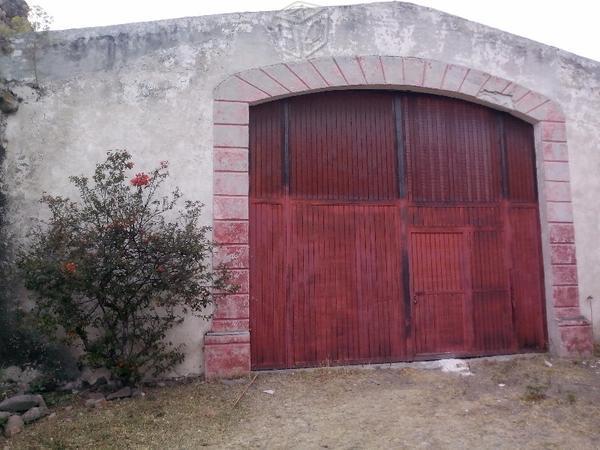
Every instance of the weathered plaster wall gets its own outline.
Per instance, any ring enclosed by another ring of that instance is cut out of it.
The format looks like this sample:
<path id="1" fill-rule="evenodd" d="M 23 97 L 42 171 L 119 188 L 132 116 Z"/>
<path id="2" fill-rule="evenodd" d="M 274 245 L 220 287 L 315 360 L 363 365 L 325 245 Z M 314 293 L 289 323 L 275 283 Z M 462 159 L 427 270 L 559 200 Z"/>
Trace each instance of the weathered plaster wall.
<path id="1" fill-rule="evenodd" d="M 561 104 L 567 117 L 582 311 L 589 316 L 588 295 L 595 298 L 596 335 L 600 335 L 600 248 L 595 242 L 599 235 L 600 189 L 600 63 L 433 10 L 404 3 L 381 3 L 321 9 L 325 27 L 323 46 L 308 56 L 301 37 L 289 37 L 277 12 L 220 15 L 89 29 L 53 32 L 37 44 L 38 50 L 34 53 L 32 35 L 18 38 L 14 55 L 0 57 L 0 75 L 7 79 L 39 82 L 44 94 L 25 87 L 17 91 L 24 98 L 18 113 L 8 117 L 6 135 L 8 145 L 5 165 L 9 206 L 9 226 L 17 236 L 40 211 L 37 200 L 43 191 L 69 193 L 65 177 L 78 172 L 89 172 L 109 148 L 126 148 L 134 155 L 139 169 L 147 169 L 165 158 L 171 162 L 172 181 L 188 196 L 204 201 L 207 223 L 212 218 L 212 99 L 215 86 L 234 72 L 314 56 L 390 55 L 423 57 L 466 66 L 500 76 L 541 93 Z M 188 358 L 176 372 L 181 375 L 201 372 L 201 343 L 209 324 L 190 319 L 176 333 L 175 340 L 187 343 Z"/>

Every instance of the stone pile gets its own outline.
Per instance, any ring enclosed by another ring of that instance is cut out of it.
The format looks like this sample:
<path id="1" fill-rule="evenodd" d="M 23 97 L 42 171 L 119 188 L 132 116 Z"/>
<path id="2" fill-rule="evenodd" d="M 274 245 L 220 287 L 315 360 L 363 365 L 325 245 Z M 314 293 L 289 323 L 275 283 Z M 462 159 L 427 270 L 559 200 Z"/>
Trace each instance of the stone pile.
<path id="1" fill-rule="evenodd" d="M 87 399 L 84 405 L 89 408 L 99 408 L 105 405 L 109 401 L 117 400 L 127 398 L 138 398 L 146 395 L 140 390 L 141 389 L 128 387 L 126 386 L 116 391 L 112 392 L 105 396 L 101 393 L 97 392 L 91 392 L 86 395 Z"/>
<path id="2" fill-rule="evenodd" d="M 49 414 L 48 409 L 42 396 L 41 395 L 21 394 L 7 398 L 0 403 L 0 424 L 4 429 L 4 433 L 6 437 L 11 437 L 22 431 L 25 425 L 41 419 Z"/>
<path id="3" fill-rule="evenodd" d="M 26 425 L 47 416 L 54 417 L 56 413 L 51 414 L 42 396 L 31 394 L 25 394 L 30 388 L 30 384 L 41 376 L 40 372 L 30 368 L 23 370 L 15 365 L 1 370 L 0 383 L 20 389 L 18 394 L 7 398 L 0 403 L 0 432 L 4 431 L 5 437 L 11 437 L 21 432 Z M 110 401 L 128 398 L 137 398 L 145 396 L 141 389 L 125 386 L 112 378 L 110 373 L 106 368 L 96 369 L 86 368 L 76 380 L 69 382 L 58 388 L 59 391 L 69 391 L 85 400 L 85 406 L 89 408 L 100 408 L 104 406 Z"/>

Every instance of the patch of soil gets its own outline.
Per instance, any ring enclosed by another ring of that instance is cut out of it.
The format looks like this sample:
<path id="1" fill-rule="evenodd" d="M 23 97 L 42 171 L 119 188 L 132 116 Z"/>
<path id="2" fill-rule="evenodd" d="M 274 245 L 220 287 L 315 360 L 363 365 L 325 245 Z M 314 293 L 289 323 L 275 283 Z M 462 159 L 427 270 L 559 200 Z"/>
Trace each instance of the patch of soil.
<path id="1" fill-rule="evenodd" d="M 550 368 L 546 363 L 547 355 L 501 361 L 476 360 L 469 362 L 473 376 L 463 376 L 430 370 L 400 369 L 322 369 L 309 371 L 261 372 L 237 406 L 232 405 L 245 388 L 244 384 L 197 381 L 173 387 L 148 389 L 146 397 L 112 402 L 103 408 L 90 410 L 77 403 L 71 410 L 64 407 L 56 408 L 57 415 L 29 427 L 21 434 L 10 440 L 0 440 L 0 447 L 33 449 L 42 448 L 270 448 L 482 448 L 519 449 L 536 448 L 597 448 L 600 441 L 600 363 L 553 360 Z"/>

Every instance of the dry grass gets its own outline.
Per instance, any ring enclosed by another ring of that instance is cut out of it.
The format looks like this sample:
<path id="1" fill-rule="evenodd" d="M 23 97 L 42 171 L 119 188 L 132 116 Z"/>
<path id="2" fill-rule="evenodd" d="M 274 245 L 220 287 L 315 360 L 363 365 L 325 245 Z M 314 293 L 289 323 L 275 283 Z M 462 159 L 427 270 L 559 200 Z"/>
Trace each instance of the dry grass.
<path id="1" fill-rule="evenodd" d="M 470 364 L 474 375 L 469 377 L 412 369 L 382 369 L 376 370 L 326 369 L 277 373 L 261 373 L 237 407 L 232 406 L 244 387 L 243 383 L 231 386 L 198 381 L 173 387 L 149 389 L 145 398 L 113 402 L 103 409 L 87 410 L 78 399 L 69 411 L 63 405 L 56 409 L 57 415 L 27 428 L 25 432 L 9 441 L 0 439 L 0 448 L 152 448 L 430 448 L 597 448 L 600 437 L 600 364 L 553 361 L 552 368 L 545 365 L 543 356 L 500 362 L 479 361 Z M 265 389 L 275 390 L 274 395 L 264 394 Z"/>

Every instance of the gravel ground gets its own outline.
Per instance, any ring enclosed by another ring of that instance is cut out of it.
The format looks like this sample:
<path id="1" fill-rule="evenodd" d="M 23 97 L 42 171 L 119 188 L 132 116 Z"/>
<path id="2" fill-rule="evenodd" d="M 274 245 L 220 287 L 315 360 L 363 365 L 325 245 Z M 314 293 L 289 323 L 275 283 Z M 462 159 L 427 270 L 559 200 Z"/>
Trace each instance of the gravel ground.
<path id="1" fill-rule="evenodd" d="M 306 371 L 261 372 L 236 407 L 232 406 L 250 380 L 234 383 L 208 383 L 198 380 L 168 387 L 147 389 L 145 397 L 111 402 L 103 408 L 89 410 L 83 406 L 83 399 L 75 399 L 70 408 L 64 405 L 55 408 L 56 415 L 30 426 L 21 434 L 10 440 L 0 439 L 0 448 L 12 449 L 25 448 L 141 448 L 170 449 L 217 448 L 295 448 L 306 449 L 329 448 L 353 449 L 376 448 L 400 448 L 589 449 L 600 449 L 600 360 L 570 361 L 549 359 L 545 354 L 505 361 L 468 360 L 472 376 L 409 367 L 369 369 L 322 369 Z"/>

